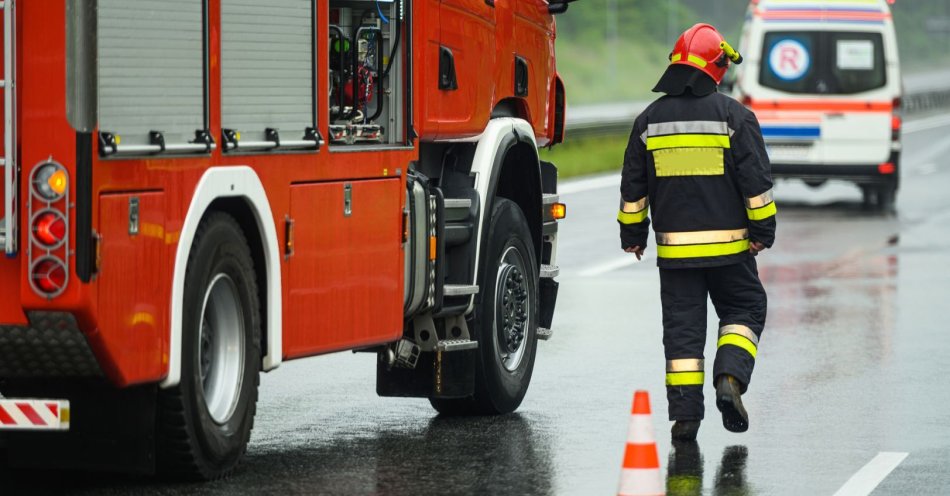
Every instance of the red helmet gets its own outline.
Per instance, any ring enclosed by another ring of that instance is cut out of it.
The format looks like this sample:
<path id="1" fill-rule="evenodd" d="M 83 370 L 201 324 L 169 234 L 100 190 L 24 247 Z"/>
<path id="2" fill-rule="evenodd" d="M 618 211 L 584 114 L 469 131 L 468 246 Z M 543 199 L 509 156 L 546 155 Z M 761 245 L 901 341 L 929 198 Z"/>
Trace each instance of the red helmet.
<path id="1" fill-rule="evenodd" d="M 710 24 L 698 23 L 687 30 L 679 37 L 670 56 L 671 63 L 691 66 L 701 70 L 708 75 L 718 84 L 722 81 L 731 60 L 736 63 L 741 63 L 742 57 L 728 44 L 720 33 Z"/>

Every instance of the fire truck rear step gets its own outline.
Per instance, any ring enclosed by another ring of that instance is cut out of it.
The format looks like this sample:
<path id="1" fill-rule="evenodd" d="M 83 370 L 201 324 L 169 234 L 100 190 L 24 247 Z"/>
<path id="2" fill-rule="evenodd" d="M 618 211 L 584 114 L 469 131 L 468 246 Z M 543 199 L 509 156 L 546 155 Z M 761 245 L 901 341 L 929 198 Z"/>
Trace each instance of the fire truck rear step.
<path id="1" fill-rule="evenodd" d="M 477 294 L 479 291 L 479 285 L 444 285 L 444 295 L 449 297 L 454 296 L 467 296 Z"/>
<path id="2" fill-rule="evenodd" d="M 70 427 L 70 404 L 68 400 L 46 399 L 14 399 L 2 398 L 0 402 L 0 431 L 17 430 L 48 431 L 68 431 Z"/>
<path id="3" fill-rule="evenodd" d="M 435 348 L 439 351 L 446 352 L 461 351 L 478 348 L 478 344 L 477 341 L 462 339 L 451 339 L 449 340 L 445 340 L 439 341 Z"/>

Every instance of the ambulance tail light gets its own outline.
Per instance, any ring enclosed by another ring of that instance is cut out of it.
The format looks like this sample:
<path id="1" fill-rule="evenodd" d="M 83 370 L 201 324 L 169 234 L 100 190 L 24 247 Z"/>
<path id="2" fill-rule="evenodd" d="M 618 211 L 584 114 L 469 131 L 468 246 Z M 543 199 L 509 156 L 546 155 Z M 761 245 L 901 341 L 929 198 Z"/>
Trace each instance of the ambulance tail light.
<path id="1" fill-rule="evenodd" d="M 902 120 L 900 116 L 896 114 L 892 114 L 891 125 L 891 138 L 893 142 L 899 141 L 900 137 L 902 124 Z"/>
<path id="2" fill-rule="evenodd" d="M 878 172 L 883 175 L 887 175 L 894 174 L 896 170 L 894 163 L 890 162 L 885 162 L 887 163 L 882 163 L 878 165 Z"/>

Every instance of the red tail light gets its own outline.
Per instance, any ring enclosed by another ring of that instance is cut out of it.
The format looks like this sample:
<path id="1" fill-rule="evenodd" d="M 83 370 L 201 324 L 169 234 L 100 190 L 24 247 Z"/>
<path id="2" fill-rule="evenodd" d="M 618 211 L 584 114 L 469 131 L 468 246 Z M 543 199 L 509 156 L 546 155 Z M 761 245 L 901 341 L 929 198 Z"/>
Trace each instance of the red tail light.
<path id="1" fill-rule="evenodd" d="M 896 169 L 894 163 L 889 162 L 885 163 L 881 163 L 878 167 L 879 174 L 893 174 Z"/>
<path id="2" fill-rule="evenodd" d="M 893 113 L 891 122 L 892 136 L 891 134 L 892 141 L 897 141 L 900 139 L 900 135 L 902 123 L 902 120 L 900 116 Z"/>
<path id="3" fill-rule="evenodd" d="M 51 257 L 47 257 L 39 260 L 35 263 L 31 271 L 31 277 L 36 289 L 49 297 L 57 296 L 65 288 L 66 280 L 66 270 L 64 264 L 58 259 Z"/>
<path id="4" fill-rule="evenodd" d="M 34 237 L 40 244 L 50 248 L 58 245 L 64 240 L 66 233 L 66 223 L 61 213 L 49 210 L 39 213 L 35 218 L 32 226 Z"/>

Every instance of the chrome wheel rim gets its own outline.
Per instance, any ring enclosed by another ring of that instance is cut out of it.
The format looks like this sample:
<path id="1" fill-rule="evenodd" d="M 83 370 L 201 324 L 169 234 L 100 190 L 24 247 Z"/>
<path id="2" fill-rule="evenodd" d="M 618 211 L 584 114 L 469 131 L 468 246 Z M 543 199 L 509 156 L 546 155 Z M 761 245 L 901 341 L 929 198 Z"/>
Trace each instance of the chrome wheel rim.
<path id="1" fill-rule="evenodd" d="M 502 364 L 507 371 L 512 372 L 519 367 L 525 356 L 530 310 L 528 277 L 523 256 L 512 245 L 505 250 L 499 260 L 495 290 L 494 321 L 494 345 Z"/>
<path id="2" fill-rule="evenodd" d="M 235 411 L 242 386 L 245 348 L 244 336 L 245 332 L 243 311 L 235 284 L 230 277 L 224 274 L 219 274 L 214 277 L 205 293 L 202 306 L 199 341 L 199 368 L 201 385 L 209 414 L 216 423 L 223 424 L 229 420 Z"/>

